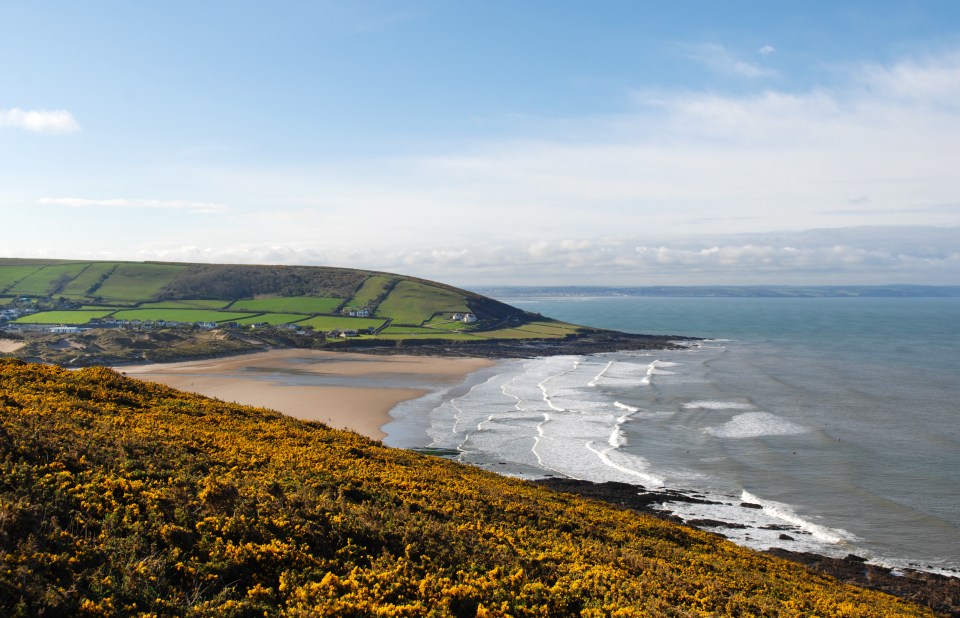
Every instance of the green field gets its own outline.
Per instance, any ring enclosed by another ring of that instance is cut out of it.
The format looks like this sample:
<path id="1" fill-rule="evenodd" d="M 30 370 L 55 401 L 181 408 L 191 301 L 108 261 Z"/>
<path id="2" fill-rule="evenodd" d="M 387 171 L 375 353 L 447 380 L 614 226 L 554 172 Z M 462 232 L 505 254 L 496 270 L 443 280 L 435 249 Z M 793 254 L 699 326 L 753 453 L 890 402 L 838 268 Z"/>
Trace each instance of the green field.
<path id="1" fill-rule="evenodd" d="M 102 278 L 116 268 L 118 264 L 109 262 L 99 263 L 88 263 L 82 272 L 81 272 L 63 288 L 60 294 L 66 298 L 73 299 L 85 299 L 88 295 L 88 290 L 99 283 Z"/>
<path id="2" fill-rule="evenodd" d="M 87 324 L 92 317 L 113 316 L 119 320 L 162 321 L 185 323 L 203 322 L 280 325 L 294 323 L 321 331 L 383 329 L 378 336 L 387 340 L 475 340 L 562 337 L 576 331 L 575 327 L 546 321 L 523 325 L 524 312 L 492 300 L 437 283 L 390 274 L 320 267 L 70 261 L 0 259 L 0 291 L 8 300 L 23 295 L 33 298 L 38 307 L 55 309 L 58 296 L 65 296 L 83 307 L 75 314 L 54 310 L 21 319 L 21 323 Z M 354 318 L 338 315 L 341 308 L 375 308 L 374 318 Z M 481 321 L 472 325 L 450 319 L 452 313 L 476 312 Z M 509 316 L 511 327 L 497 331 L 483 330 L 493 324 L 504 324 Z"/>
<path id="3" fill-rule="evenodd" d="M 108 301 L 125 301 L 140 302 L 153 298 L 169 283 L 188 266 L 183 265 L 133 263 L 121 263 L 114 272 L 97 291 L 95 295 Z"/>
<path id="4" fill-rule="evenodd" d="M 266 313 L 257 315 L 237 320 L 232 320 L 242 325 L 249 324 L 253 324 L 263 322 L 272 326 L 277 325 L 288 324 L 301 321 L 305 319 L 304 314 L 274 313 Z"/>
<path id="5" fill-rule="evenodd" d="M 248 300 L 239 300 L 230 305 L 230 310 L 287 313 L 312 314 L 333 314 L 343 301 L 342 299 L 327 297 L 279 297 L 275 298 L 268 298 Z"/>
<path id="6" fill-rule="evenodd" d="M 142 303 L 136 308 L 141 309 L 210 309 L 214 310 L 223 308 L 229 303 L 227 301 L 212 299 L 196 299 L 194 300 L 166 301 Z"/>
<path id="7" fill-rule="evenodd" d="M 360 318 L 329 316 L 317 316 L 297 323 L 303 326 L 311 326 L 318 331 L 345 330 L 356 330 L 368 328 L 379 328 L 385 321 L 384 319 L 372 318 Z"/>
<path id="8" fill-rule="evenodd" d="M 578 326 L 559 322 L 534 322 L 517 327 L 476 333 L 478 337 L 489 339 L 512 339 L 535 338 L 562 338 L 570 334 L 574 334 L 579 330 Z"/>
<path id="9" fill-rule="evenodd" d="M 403 280 L 399 282 L 377 309 L 377 316 L 392 317 L 395 324 L 419 325 L 431 319 L 434 314 L 440 312 L 465 312 L 469 311 L 464 297 L 450 290 L 417 282 Z"/>
<path id="10" fill-rule="evenodd" d="M 65 324 L 74 325 L 87 324 L 91 319 L 104 317 L 111 314 L 113 310 L 101 310 L 81 311 L 46 311 L 21 317 L 15 321 L 15 323 L 26 324 Z"/>
<path id="11" fill-rule="evenodd" d="M 47 265 L 37 270 L 10 287 L 8 293 L 40 296 L 57 295 L 59 290 L 72 280 L 85 268 L 86 264 L 80 263 Z"/>
<path id="12" fill-rule="evenodd" d="M 39 265 L 19 265 L 13 266 L 3 265 L 0 269 L 0 292 L 14 294 L 7 289 L 18 281 L 27 277 L 43 267 Z"/>
<path id="13" fill-rule="evenodd" d="M 455 341 L 480 341 L 486 339 L 473 334 L 463 333 L 445 333 L 440 332 L 429 334 L 398 334 L 378 335 L 377 338 L 387 340 L 422 340 Z"/>
<path id="14" fill-rule="evenodd" d="M 476 326 L 476 323 L 468 324 L 461 321 L 454 321 L 450 319 L 447 314 L 442 316 L 436 316 L 424 324 L 437 331 L 459 331 L 470 330 Z"/>
<path id="15" fill-rule="evenodd" d="M 116 312 L 112 316 L 119 320 L 162 321 L 193 322 L 219 322 L 238 321 L 256 315 L 249 313 L 237 313 L 198 309 L 131 309 Z"/>
<path id="16" fill-rule="evenodd" d="M 397 278 L 383 275 L 372 275 L 366 279 L 360 288 L 349 300 L 345 305 L 351 307 L 364 307 L 369 305 L 378 299 L 383 293 Z"/>
<path id="17" fill-rule="evenodd" d="M 435 337 L 444 337 L 448 335 L 446 332 L 431 328 L 412 326 L 389 326 L 379 333 L 381 335 L 431 335 Z"/>

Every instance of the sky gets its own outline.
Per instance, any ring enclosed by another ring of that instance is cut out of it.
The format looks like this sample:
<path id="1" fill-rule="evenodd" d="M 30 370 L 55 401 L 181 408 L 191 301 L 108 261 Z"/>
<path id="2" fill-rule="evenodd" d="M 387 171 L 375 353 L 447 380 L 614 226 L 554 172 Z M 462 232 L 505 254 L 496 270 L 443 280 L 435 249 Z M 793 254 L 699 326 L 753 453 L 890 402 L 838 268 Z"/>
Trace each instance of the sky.
<path id="1" fill-rule="evenodd" d="M 330 265 L 399 272 L 461 285 L 960 284 L 960 2 L 950 1 L 675 2 L 502 0 L 248 2 L 0 1 L 0 257 Z"/>

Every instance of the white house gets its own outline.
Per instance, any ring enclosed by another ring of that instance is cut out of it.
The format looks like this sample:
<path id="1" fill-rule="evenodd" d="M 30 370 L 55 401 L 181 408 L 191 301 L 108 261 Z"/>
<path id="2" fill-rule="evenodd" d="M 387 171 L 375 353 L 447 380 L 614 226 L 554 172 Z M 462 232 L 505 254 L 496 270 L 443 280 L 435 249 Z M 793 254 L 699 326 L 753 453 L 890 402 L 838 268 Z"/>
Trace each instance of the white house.
<path id="1" fill-rule="evenodd" d="M 58 326 L 50 328 L 49 332 L 58 334 L 75 333 L 80 331 L 79 327 L 71 326 Z"/>
<path id="2" fill-rule="evenodd" d="M 462 317 L 462 321 L 465 323 L 474 323 L 478 321 L 478 319 L 474 314 L 470 313 L 467 314 L 466 314 Z"/>

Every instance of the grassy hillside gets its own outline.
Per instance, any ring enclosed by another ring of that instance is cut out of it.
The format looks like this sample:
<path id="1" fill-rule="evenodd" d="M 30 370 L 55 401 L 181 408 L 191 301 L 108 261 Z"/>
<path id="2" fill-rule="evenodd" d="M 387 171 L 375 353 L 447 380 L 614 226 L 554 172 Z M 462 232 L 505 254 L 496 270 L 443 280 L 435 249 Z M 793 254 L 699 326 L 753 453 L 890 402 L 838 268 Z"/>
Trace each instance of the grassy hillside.
<path id="1" fill-rule="evenodd" d="M 481 295 L 440 283 L 393 274 L 329 267 L 36 260 L 0 258 L 0 306 L 12 311 L 0 315 L 0 326 L 25 327 L 12 335 L 28 340 L 19 356 L 46 362 L 88 364 L 164 359 L 215 355 L 240 348 L 259 349 L 290 338 L 279 332 L 251 335 L 251 329 L 293 330 L 299 334 L 299 343 L 311 348 L 360 346 L 393 349 L 405 346 L 423 351 L 428 346 L 490 346 L 498 342 L 515 346 L 526 340 L 562 342 L 596 334 L 596 330 L 551 321 Z M 146 333 L 159 342 L 156 329 L 219 328 L 227 338 L 176 335 L 185 345 L 155 353 L 156 344 L 127 349 L 116 344 L 123 339 L 104 331 L 117 325 Z M 58 325 L 97 329 L 101 335 L 93 338 L 60 333 L 54 338 L 48 331 Z M 472 313 L 470 322 L 451 318 Z"/>
<path id="2" fill-rule="evenodd" d="M 359 436 L 258 409 L 238 406 L 131 380 L 101 367 L 78 371 L 0 360 L 0 615 L 355 616 L 699 616 L 711 615 L 826 616 L 921 616 L 930 612 L 885 595 L 845 586 L 784 561 L 741 548 L 718 537 L 438 459 L 385 447 Z"/>
<path id="3" fill-rule="evenodd" d="M 367 314 L 406 325 L 421 325 L 442 314 L 474 312 L 480 320 L 474 325 L 461 325 L 466 330 L 497 328 L 508 318 L 522 319 L 525 313 L 512 307 L 467 291 L 437 283 L 395 275 L 340 268 L 289 266 L 135 263 L 127 262 L 57 262 L 5 259 L 0 261 L 0 303 L 34 305 L 33 309 L 47 309 L 23 322 L 59 324 L 86 324 L 79 313 L 75 322 L 62 310 L 80 308 L 88 310 L 154 309 L 150 320 L 178 320 L 176 313 L 167 316 L 162 311 L 178 309 L 209 309 L 223 313 L 208 319 L 217 323 L 250 316 L 251 312 L 261 314 L 287 314 L 293 316 L 285 322 L 276 318 L 263 320 L 275 323 L 291 323 L 317 316 L 338 316 L 345 310 L 366 310 Z"/>

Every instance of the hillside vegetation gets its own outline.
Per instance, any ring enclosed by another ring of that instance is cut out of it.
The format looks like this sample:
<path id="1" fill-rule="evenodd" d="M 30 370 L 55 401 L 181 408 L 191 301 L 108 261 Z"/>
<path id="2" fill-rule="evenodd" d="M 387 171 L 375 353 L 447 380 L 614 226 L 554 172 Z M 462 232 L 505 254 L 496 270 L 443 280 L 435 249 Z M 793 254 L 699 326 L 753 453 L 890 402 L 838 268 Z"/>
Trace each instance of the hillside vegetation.
<path id="1" fill-rule="evenodd" d="M 885 595 L 846 586 L 792 564 L 733 545 L 715 536 L 435 458 L 385 447 L 362 437 L 264 410 L 230 404 L 128 379 L 102 367 L 70 372 L 56 367 L 0 359 L 0 615 L 327 616 L 685 616 L 725 615 L 918 616 L 930 613 Z"/>
<path id="2" fill-rule="evenodd" d="M 528 322 L 536 317 L 490 298 L 439 283 L 391 274 L 330 267 L 98 262 L 44 261 L 0 259 L 0 303 L 18 311 L 14 324 L 85 325 L 99 326 L 117 321 L 196 323 L 285 325 L 342 331 L 374 330 L 359 334 L 374 336 L 392 323 L 426 330 L 407 331 L 414 337 L 470 340 L 472 332 L 494 332 Z M 453 319 L 455 314 L 472 314 L 476 319 L 469 322 Z"/>

